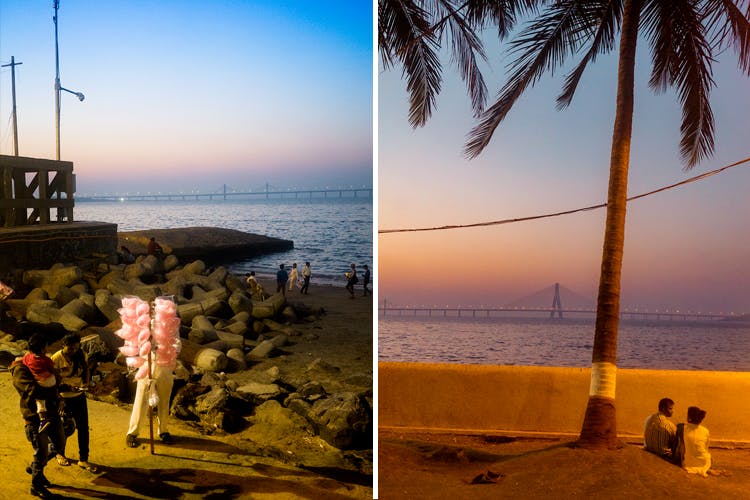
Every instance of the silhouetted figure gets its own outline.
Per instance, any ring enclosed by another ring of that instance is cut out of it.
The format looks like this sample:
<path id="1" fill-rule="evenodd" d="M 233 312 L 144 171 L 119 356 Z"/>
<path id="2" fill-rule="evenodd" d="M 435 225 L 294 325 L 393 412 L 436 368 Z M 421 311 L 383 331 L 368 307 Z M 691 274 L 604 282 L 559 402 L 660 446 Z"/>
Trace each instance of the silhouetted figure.
<path id="1" fill-rule="evenodd" d="M 371 274 L 368 265 L 365 264 L 363 267 L 365 271 L 364 270 L 363 277 L 363 296 L 369 295 L 367 293 L 371 294 L 371 292 L 368 287 L 368 286 L 370 282 Z"/>
<path id="2" fill-rule="evenodd" d="M 358 279 L 356 270 L 356 266 L 353 262 L 350 266 L 350 271 L 346 272 L 345 275 L 347 282 L 346 287 L 345 287 L 350 294 L 350 298 L 355 298 L 354 285 L 358 283 Z"/>
<path id="3" fill-rule="evenodd" d="M 155 237 L 151 237 L 147 246 L 147 255 L 155 255 L 159 257 L 162 257 L 164 253 L 162 248 L 160 244 L 156 242 Z"/>
<path id="4" fill-rule="evenodd" d="M 281 292 L 285 297 L 285 291 L 286 291 L 285 287 L 289 277 L 284 264 L 280 264 L 279 269 L 277 272 L 277 288 L 276 293 Z"/>

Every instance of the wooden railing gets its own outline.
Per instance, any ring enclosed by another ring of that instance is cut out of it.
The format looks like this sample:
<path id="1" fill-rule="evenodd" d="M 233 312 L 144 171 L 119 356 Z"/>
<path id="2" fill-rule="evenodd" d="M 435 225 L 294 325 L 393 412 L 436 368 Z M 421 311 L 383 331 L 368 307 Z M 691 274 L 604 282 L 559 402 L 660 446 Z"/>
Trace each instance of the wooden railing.
<path id="1" fill-rule="evenodd" d="M 72 162 L 13 156 L 0 155 L 0 227 L 12 227 L 41 224 L 73 222 L 73 214 L 75 186 Z"/>

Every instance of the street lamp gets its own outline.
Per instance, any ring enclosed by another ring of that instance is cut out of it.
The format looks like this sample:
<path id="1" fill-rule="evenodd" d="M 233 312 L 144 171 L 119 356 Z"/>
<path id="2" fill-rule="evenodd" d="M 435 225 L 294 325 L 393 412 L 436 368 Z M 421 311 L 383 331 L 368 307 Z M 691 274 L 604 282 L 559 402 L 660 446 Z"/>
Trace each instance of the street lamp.
<path id="1" fill-rule="evenodd" d="M 53 19 L 55 30 L 55 60 L 56 66 L 55 89 L 55 118 L 56 140 L 56 160 L 60 161 L 60 99 L 61 91 L 65 91 L 74 95 L 82 102 L 86 97 L 80 92 L 75 92 L 61 86 L 60 79 L 59 60 L 58 37 L 58 18 L 59 0 L 53 0 L 54 11 L 55 11 Z"/>

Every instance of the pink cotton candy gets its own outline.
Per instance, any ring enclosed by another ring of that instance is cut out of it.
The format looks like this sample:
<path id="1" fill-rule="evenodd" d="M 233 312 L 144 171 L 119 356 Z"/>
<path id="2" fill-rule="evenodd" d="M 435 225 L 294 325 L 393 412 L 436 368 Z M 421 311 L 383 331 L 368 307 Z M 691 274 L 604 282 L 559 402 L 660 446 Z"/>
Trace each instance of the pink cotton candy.
<path id="1" fill-rule="evenodd" d="M 140 356 L 144 356 L 148 355 L 151 351 L 152 346 L 150 341 L 147 341 L 142 344 L 141 345 L 139 351 Z"/>
<path id="2" fill-rule="evenodd" d="M 141 328 L 137 336 L 138 344 L 139 345 L 149 340 L 150 336 L 151 333 L 149 329 L 145 328 Z"/>
<path id="3" fill-rule="evenodd" d="M 145 363 L 146 359 L 136 356 L 126 357 L 126 365 L 131 368 L 137 368 L 141 366 Z"/>
<path id="4" fill-rule="evenodd" d="M 131 345 L 125 345 L 119 348 L 119 349 L 122 354 L 126 356 L 137 356 L 139 352 L 139 350 L 137 346 Z"/>
<path id="5" fill-rule="evenodd" d="M 149 374 L 149 365 L 146 363 L 141 366 L 135 376 L 136 379 L 141 379 L 146 378 Z"/>

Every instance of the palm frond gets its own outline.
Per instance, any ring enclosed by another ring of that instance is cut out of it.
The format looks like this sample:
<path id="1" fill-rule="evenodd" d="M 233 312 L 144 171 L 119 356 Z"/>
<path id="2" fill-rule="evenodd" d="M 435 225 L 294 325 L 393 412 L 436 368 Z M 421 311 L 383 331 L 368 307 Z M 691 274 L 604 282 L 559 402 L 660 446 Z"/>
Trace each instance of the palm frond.
<path id="1" fill-rule="evenodd" d="M 498 36 L 500 40 L 505 39 L 512 31 L 515 28 L 518 18 L 530 13 L 536 13 L 539 7 L 546 2 L 541 0 L 466 0 L 465 4 L 467 9 L 466 16 L 467 20 L 473 25 L 482 28 L 492 25 L 497 28 Z"/>
<path id="2" fill-rule="evenodd" d="M 597 55 L 607 53 L 615 47 L 616 34 L 621 22 L 622 14 L 622 1 L 604 1 L 602 2 L 586 2 L 586 6 L 580 6 L 590 12 L 581 16 L 591 20 L 591 25 L 588 29 L 593 33 L 589 49 L 583 56 L 580 62 L 566 77 L 562 93 L 558 96 L 556 106 L 558 110 L 565 108 L 571 103 L 579 82 L 588 64 L 595 61 Z"/>
<path id="3" fill-rule="evenodd" d="M 477 61 L 477 56 L 486 62 L 486 57 L 482 43 L 471 25 L 459 10 L 463 7 L 455 7 L 452 0 L 437 0 L 436 11 L 447 21 L 450 32 L 451 44 L 451 61 L 457 65 L 462 79 L 465 83 L 470 97 L 475 116 L 479 116 L 483 110 L 487 99 L 487 87 Z"/>
<path id="4" fill-rule="evenodd" d="M 579 17 L 580 12 L 576 8 L 577 1 L 572 0 L 554 2 L 542 14 L 526 28 L 511 42 L 512 52 L 521 54 L 510 65 L 511 76 L 506 84 L 501 90 L 498 100 L 483 113 L 478 124 L 470 131 L 464 151 L 467 158 L 473 158 L 479 155 L 490 141 L 495 130 L 527 87 L 535 84 L 544 72 L 549 71 L 553 74 L 556 68 L 563 63 L 566 56 L 575 51 L 584 39 L 581 28 L 582 21 Z"/>
<path id="5" fill-rule="evenodd" d="M 656 89 L 666 84 L 676 88 L 682 109 L 680 153 L 685 163 L 685 169 L 690 169 L 714 151 L 714 121 L 709 98 L 710 92 L 714 85 L 712 74 L 713 56 L 711 46 L 706 36 L 703 13 L 693 0 L 673 0 L 669 2 L 654 1 L 653 10 L 643 14 L 650 17 L 644 26 L 651 44 L 654 64 L 651 83 Z M 662 27 L 668 25 L 668 30 Z"/>
<path id="6" fill-rule="evenodd" d="M 729 45 L 733 46 L 738 56 L 738 61 L 740 69 L 750 76 L 750 3 L 746 0 L 739 1 L 723 0 L 705 0 L 704 13 L 706 20 L 707 32 L 713 33 L 712 46 L 719 52 Z"/>
<path id="7" fill-rule="evenodd" d="M 413 127 L 423 126 L 431 115 L 437 95 L 441 87 L 442 69 L 437 53 L 440 44 L 428 19 L 428 13 L 412 0 L 379 0 L 379 38 L 381 57 L 386 68 L 398 61 L 403 65 L 403 74 L 406 78 L 410 104 L 409 121 Z"/>

